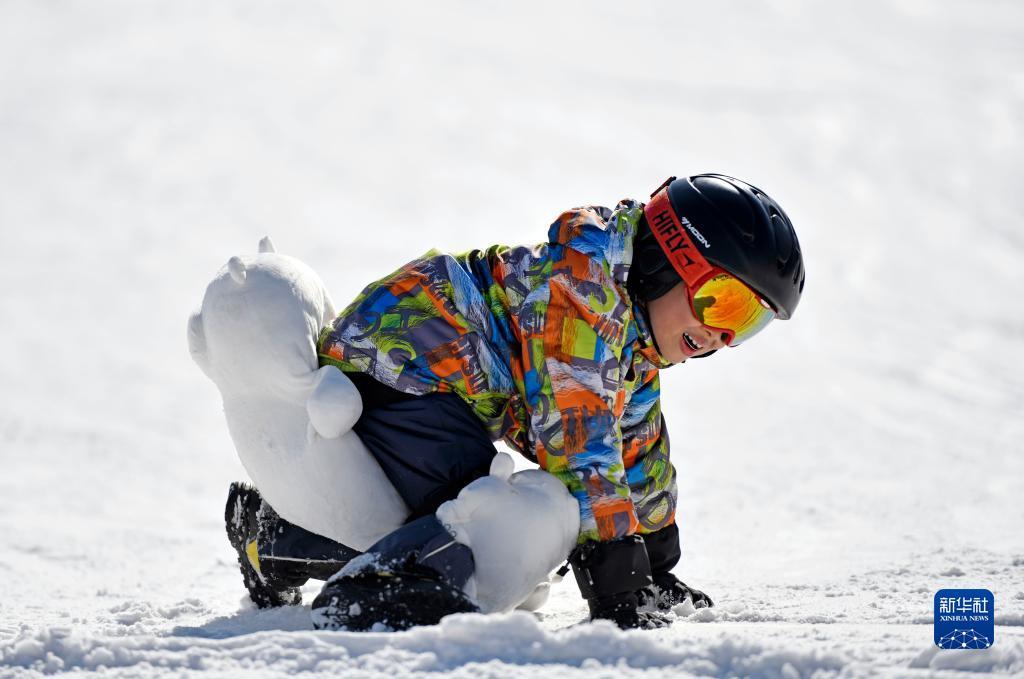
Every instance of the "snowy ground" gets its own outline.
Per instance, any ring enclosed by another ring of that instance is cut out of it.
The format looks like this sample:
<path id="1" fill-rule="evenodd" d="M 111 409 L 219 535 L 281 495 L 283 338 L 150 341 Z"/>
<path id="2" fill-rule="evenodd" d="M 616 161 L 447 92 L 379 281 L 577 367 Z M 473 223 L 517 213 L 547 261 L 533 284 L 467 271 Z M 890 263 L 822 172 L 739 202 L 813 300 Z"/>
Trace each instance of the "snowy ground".
<path id="1" fill-rule="evenodd" d="M 378 7 L 266 2 L 6 2 L 0 5 L 0 537 L 0 677 L 56 672 L 232 676 L 251 670 L 377 676 L 447 673 L 465 676 L 796 675 L 912 675 L 956 669 L 1024 674 L 1024 302 L 1023 194 L 1024 8 L 1017 2 L 701 3 L 594 4 L 387 3 Z M 232 452 L 215 390 L 188 358 L 184 322 L 212 274 L 233 253 L 252 250 L 263 233 L 319 271 L 339 303 L 352 298 L 362 284 L 426 250 L 537 241 L 562 208 L 644 196 L 670 173 L 725 171 L 761 184 L 784 204 L 798 227 L 808 262 L 807 293 L 796 317 L 743 348 L 665 373 L 665 407 L 680 477 L 681 577 L 715 595 L 719 609 L 680 617 L 667 631 L 622 633 L 605 625 L 575 626 L 585 611 L 573 584 L 561 584 L 539 620 L 527 615 L 451 617 L 439 627 L 391 635 L 312 632 L 306 608 L 257 613 L 246 603 L 220 521 L 227 483 L 244 475 Z M 996 593 L 996 642 L 990 651 L 939 652 L 931 645 L 931 596 L 941 587 L 985 587 Z"/>

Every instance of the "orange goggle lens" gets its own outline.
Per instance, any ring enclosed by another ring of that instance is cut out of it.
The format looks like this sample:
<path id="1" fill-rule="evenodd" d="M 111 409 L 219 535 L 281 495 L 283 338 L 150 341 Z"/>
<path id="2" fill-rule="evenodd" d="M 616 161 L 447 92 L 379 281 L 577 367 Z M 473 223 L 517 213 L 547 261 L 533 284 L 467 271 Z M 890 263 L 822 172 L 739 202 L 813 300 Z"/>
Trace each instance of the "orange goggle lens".
<path id="1" fill-rule="evenodd" d="M 759 332 L 775 318 L 775 312 L 743 283 L 734 277 L 724 273 L 718 273 L 699 285 L 692 297 L 693 310 L 698 320 L 704 325 L 726 331 L 732 335 L 728 345 L 734 346 L 745 341 Z"/>

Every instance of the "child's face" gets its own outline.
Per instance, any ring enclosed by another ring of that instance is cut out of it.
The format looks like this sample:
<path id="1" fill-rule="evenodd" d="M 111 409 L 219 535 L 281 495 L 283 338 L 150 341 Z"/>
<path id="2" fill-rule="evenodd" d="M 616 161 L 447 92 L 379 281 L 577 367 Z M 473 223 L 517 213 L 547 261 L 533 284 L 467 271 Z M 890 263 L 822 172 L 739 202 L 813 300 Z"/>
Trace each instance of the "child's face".
<path id="1" fill-rule="evenodd" d="M 699 356 L 726 346 L 727 336 L 700 323 L 694 315 L 689 301 L 685 284 L 681 281 L 667 293 L 647 303 L 653 334 L 662 357 L 673 363 L 680 363 L 691 357 Z M 688 339 L 696 343 L 700 348 L 695 348 L 689 343 Z"/>

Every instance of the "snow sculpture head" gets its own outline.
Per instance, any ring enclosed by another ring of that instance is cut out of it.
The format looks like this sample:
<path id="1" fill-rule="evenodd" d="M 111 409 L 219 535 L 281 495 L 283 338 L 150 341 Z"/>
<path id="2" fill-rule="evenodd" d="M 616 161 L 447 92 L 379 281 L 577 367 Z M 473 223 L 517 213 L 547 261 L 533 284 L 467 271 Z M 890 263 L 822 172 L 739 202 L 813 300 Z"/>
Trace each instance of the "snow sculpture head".
<path id="1" fill-rule="evenodd" d="M 437 511 L 437 518 L 455 534 L 457 541 L 472 548 L 476 571 L 465 589 L 475 598 L 484 612 L 510 610 L 530 598 L 539 583 L 546 583 L 548 574 L 564 561 L 575 544 L 579 530 L 579 504 L 558 479 L 545 471 L 534 469 L 513 473 L 514 462 L 507 453 L 500 452 L 495 456 L 488 476 L 475 480 L 461 491 L 456 499 L 443 503 Z"/>
<path id="2" fill-rule="evenodd" d="M 354 384 L 339 370 L 331 366 L 319 367 L 316 346 L 319 331 L 335 317 L 334 305 L 322 281 L 312 269 L 299 260 L 276 253 L 269 238 L 261 240 L 258 255 L 231 258 L 207 287 L 201 306 L 188 320 L 188 339 L 191 356 L 221 392 L 229 430 L 242 463 L 265 498 L 284 518 L 305 528 L 361 550 L 402 523 L 409 512 L 374 459 L 351 429 L 361 414 L 362 402 Z M 377 523 L 363 520 L 368 507 L 373 507 Z"/>
<path id="3" fill-rule="evenodd" d="M 222 390 L 249 389 L 252 370 L 259 369 L 261 382 L 278 389 L 305 388 L 318 366 L 315 343 L 318 332 L 335 316 L 334 306 L 322 282 L 314 271 L 297 259 L 277 254 L 269 238 L 263 238 L 259 245 L 259 254 L 247 257 L 232 257 L 208 286 L 200 310 L 191 317 L 189 325 L 189 346 L 194 360 Z"/>

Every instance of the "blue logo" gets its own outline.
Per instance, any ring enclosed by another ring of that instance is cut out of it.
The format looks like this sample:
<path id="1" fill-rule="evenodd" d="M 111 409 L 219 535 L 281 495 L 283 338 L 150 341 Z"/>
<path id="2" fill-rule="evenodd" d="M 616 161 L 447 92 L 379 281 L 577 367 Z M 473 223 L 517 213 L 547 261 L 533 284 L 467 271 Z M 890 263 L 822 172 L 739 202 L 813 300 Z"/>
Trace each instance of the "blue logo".
<path id="1" fill-rule="evenodd" d="M 991 591 L 984 589 L 941 589 L 934 595 L 934 643 L 941 649 L 987 649 L 994 643 L 994 597 Z"/>

